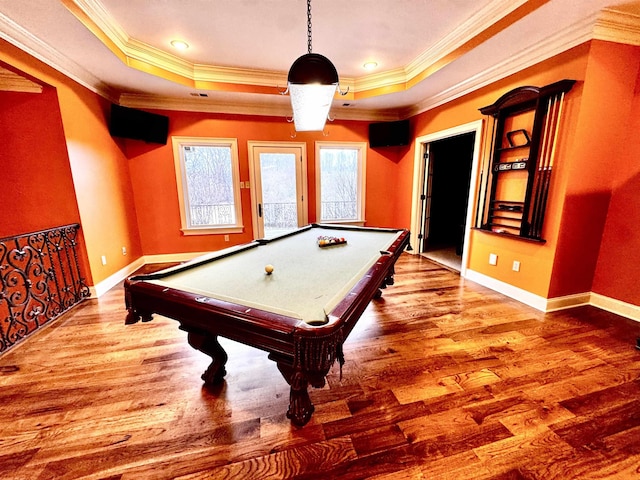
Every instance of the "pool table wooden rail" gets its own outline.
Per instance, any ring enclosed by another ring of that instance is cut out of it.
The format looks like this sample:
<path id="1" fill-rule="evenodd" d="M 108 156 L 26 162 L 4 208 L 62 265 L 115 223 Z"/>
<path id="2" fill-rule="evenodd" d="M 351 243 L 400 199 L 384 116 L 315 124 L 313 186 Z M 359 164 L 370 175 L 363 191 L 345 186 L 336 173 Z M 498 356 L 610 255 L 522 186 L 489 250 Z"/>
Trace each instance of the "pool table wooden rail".
<path id="1" fill-rule="evenodd" d="M 279 370 L 290 386 L 290 402 L 287 414 L 294 424 L 301 426 L 307 423 L 312 415 L 314 408 L 308 394 L 308 385 L 318 388 L 325 386 L 325 378 L 334 362 L 338 360 L 341 366 L 344 362 L 342 345 L 371 300 L 381 295 L 381 289 L 393 284 L 394 264 L 409 243 L 409 231 L 403 230 L 388 250 L 381 253 L 375 263 L 328 314 L 328 322 L 321 325 L 311 325 L 300 319 L 168 287 L 145 281 L 158 278 L 157 274 L 135 276 L 125 280 L 125 301 L 128 312 L 125 324 L 151 321 L 154 314 L 177 320 L 180 324 L 179 328 L 187 332 L 189 345 L 212 357 L 212 362 L 202 376 L 205 386 L 221 383 L 226 373 L 227 355 L 216 337 L 220 336 L 269 352 L 269 359 L 276 362 Z"/>

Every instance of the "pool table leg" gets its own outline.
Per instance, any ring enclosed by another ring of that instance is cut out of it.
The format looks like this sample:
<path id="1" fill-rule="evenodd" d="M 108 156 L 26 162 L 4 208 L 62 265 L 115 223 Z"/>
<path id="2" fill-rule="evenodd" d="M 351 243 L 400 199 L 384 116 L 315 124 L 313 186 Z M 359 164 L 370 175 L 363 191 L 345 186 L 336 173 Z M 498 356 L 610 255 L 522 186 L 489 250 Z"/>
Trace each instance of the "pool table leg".
<path id="1" fill-rule="evenodd" d="M 382 288 L 386 288 L 389 285 L 394 285 L 395 266 L 393 265 L 392 264 L 383 282 Z"/>
<path id="2" fill-rule="evenodd" d="M 194 348 L 204 353 L 212 358 L 212 362 L 201 377 L 206 386 L 211 386 L 219 384 L 223 381 L 226 372 L 225 365 L 228 359 L 227 354 L 219 343 L 216 335 L 208 335 L 190 331 L 188 333 L 188 343 Z"/>
<path id="3" fill-rule="evenodd" d="M 392 265 L 387 273 L 387 275 L 381 284 L 374 296 L 374 299 L 378 299 L 381 298 L 382 294 L 382 290 L 385 289 L 389 285 L 393 285 L 394 283 L 394 278 L 395 272 L 394 265 Z"/>
<path id="4" fill-rule="evenodd" d="M 385 280 L 386 285 L 394 285 L 395 281 L 394 282 L 395 268 L 395 264 L 393 264 L 390 269 L 388 273 L 387 277 Z"/>
<path id="5" fill-rule="evenodd" d="M 308 392 L 308 388 L 309 382 L 307 377 L 301 370 L 295 369 L 288 363 L 277 361 L 278 368 L 287 382 L 290 386 L 290 404 L 286 415 L 296 426 L 304 426 L 310 420 L 315 408 L 310 399 Z"/>

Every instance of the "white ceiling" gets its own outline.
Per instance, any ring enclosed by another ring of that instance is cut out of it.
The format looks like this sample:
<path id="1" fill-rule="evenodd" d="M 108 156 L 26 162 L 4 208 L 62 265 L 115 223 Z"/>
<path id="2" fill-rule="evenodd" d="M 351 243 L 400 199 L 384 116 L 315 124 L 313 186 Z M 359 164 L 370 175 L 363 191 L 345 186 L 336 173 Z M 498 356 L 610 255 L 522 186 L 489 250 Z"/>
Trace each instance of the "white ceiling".
<path id="1" fill-rule="evenodd" d="M 278 94 L 286 89 L 286 75 L 292 62 L 307 51 L 307 2 L 303 0 L 0 0 L 0 36 L 112 101 L 135 107 L 284 115 L 290 114 L 288 97 Z M 312 51 L 329 57 L 338 70 L 342 89 L 350 88 L 346 97 L 334 99 L 332 117 L 370 120 L 399 119 L 431 108 L 593 38 L 640 44 L 640 2 L 614 6 L 609 0 L 312 0 Z M 191 47 L 183 52 L 171 48 L 170 40 L 184 39 Z M 367 72 L 362 65 L 371 59 L 379 63 L 375 72 Z M 517 21 L 512 20 L 520 7 L 529 13 Z M 448 54 L 453 56 L 440 68 L 431 68 Z M 230 83 L 235 92 L 224 91 Z M 145 72 L 154 69 L 160 76 Z M 180 74 L 179 82 L 170 80 Z"/>

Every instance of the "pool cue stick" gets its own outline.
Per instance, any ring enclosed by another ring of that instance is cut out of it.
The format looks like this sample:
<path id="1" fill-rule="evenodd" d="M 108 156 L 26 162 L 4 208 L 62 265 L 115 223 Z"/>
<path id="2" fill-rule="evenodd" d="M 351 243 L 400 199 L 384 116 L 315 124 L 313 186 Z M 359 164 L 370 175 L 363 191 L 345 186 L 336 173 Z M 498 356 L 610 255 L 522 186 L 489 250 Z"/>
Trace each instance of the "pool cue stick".
<path id="1" fill-rule="evenodd" d="M 488 205 L 489 211 L 489 215 L 487 213 L 487 204 L 490 200 L 491 194 L 489 190 L 491 188 L 490 183 L 493 182 L 493 164 L 495 152 L 495 145 L 497 132 L 496 131 L 496 125 L 498 121 L 497 117 L 492 117 L 493 121 L 491 127 L 491 137 L 489 140 L 489 159 L 486 168 L 483 168 L 483 174 L 487 176 L 483 188 L 482 215 L 480 218 L 480 225 L 481 226 L 486 215 L 487 219 L 487 223 L 489 223 L 489 216 L 493 214 L 493 208 L 491 204 Z"/>
<path id="2" fill-rule="evenodd" d="M 489 156 L 487 164 L 485 166 L 485 156 L 482 154 L 482 165 L 480 169 L 480 194 L 479 192 L 476 214 L 476 227 L 482 228 L 485 215 L 486 214 L 488 198 L 488 186 L 493 163 L 494 155 L 495 132 L 497 120 L 493 116 L 490 137 L 488 138 L 489 132 L 488 130 L 484 132 L 483 145 L 483 150 L 486 150 L 486 146 L 489 145 Z M 487 144 L 487 139 L 490 142 Z M 489 204 L 489 210 L 491 207 Z"/>
<path id="3" fill-rule="evenodd" d="M 542 141 L 540 150 L 538 154 L 536 169 L 534 176 L 534 186 L 532 198 L 533 200 L 532 210 L 530 213 L 529 218 L 531 219 L 529 233 L 530 236 L 536 236 L 536 219 L 538 218 L 544 171 L 544 167 L 546 163 L 547 159 L 550 125 L 551 97 L 548 102 L 547 110 L 547 114 L 544 119 L 544 126 L 542 130 Z"/>
<path id="4" fill-rule="evenodd" d="M 541 207 L 540 230 L 542 226 L 542 222 L 545 213 L 549 187 L 550 187 L 551 171 L 553 165 L 553 161 L 555 154 L 560 124 L 560 119 L 563 107 L 564 99 L 564 92 L 562 92 L 558 101 L 557 102 L 557 109 L 555 120 L 555 126 L 550 161 L 549 172 L 548 172 L 546 188 L 544 190 L 544 194 Z"/>
<path id="5" fill-rule="evenodd" d="M 548 183 L 548 176 L 550 175 L 551 159 L 551 146 L 553 139 L 553 127 L 555 123 L 556 101 L 556 96 L 549 98 L 549 102 L 547 118 L 547 131 L 545 132 L 546 140 L 545 156 L 544 161 L 541 167 L 539 190 L 538 196 L 536 199 L 536 215 L 533 221 L 534 223 L 533 233 L 535 237 L 539 237 L 541 234 L 541 227 L 543 219 L 543 205 L 545 193 L 545 187 Z"/>
<path id="6" fill-rule="evenodd" d="M 549 100 L 548 120 L 549 118 L 549 131 L 548 131 L 546 156 L 544 164 L 540 173 L 540 190 L 539 195 L 536 199 L 536 216 L 534 220 L 535 227 L 534 230 L 534 236 L 539 237 L 541 234 L 542 226 L 542 222 L 544 215 L 543 205 L 545 196 L 545 189 L 548 184 L 548 178 L 550 174 L 551 160 L 551 147 L 549 146 L 553 140 L 553 136 L 552 129 L 555 124 L 556 104 L 556 98 L 552 96 Z"/>

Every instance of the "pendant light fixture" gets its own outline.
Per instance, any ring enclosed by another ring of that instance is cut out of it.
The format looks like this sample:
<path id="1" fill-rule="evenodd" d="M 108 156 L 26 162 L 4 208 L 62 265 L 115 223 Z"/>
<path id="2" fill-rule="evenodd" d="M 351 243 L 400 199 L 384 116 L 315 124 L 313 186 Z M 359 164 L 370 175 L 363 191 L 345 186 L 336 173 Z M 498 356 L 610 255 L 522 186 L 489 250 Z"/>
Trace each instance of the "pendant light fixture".
<path id="1" fill-rule="evenodd" d="M 293 120 L 296 131 L 322 131 L 328 117 L 333 98 L 338 87 L 339 80 L 337 70 L 329 59 L 322 55 L 312 52 L 311 0 L 307 0 L 307 19 L 308 53 L 295 60 L 288 73 L 288 91 L 290 95 L 293 112 Z"/>

